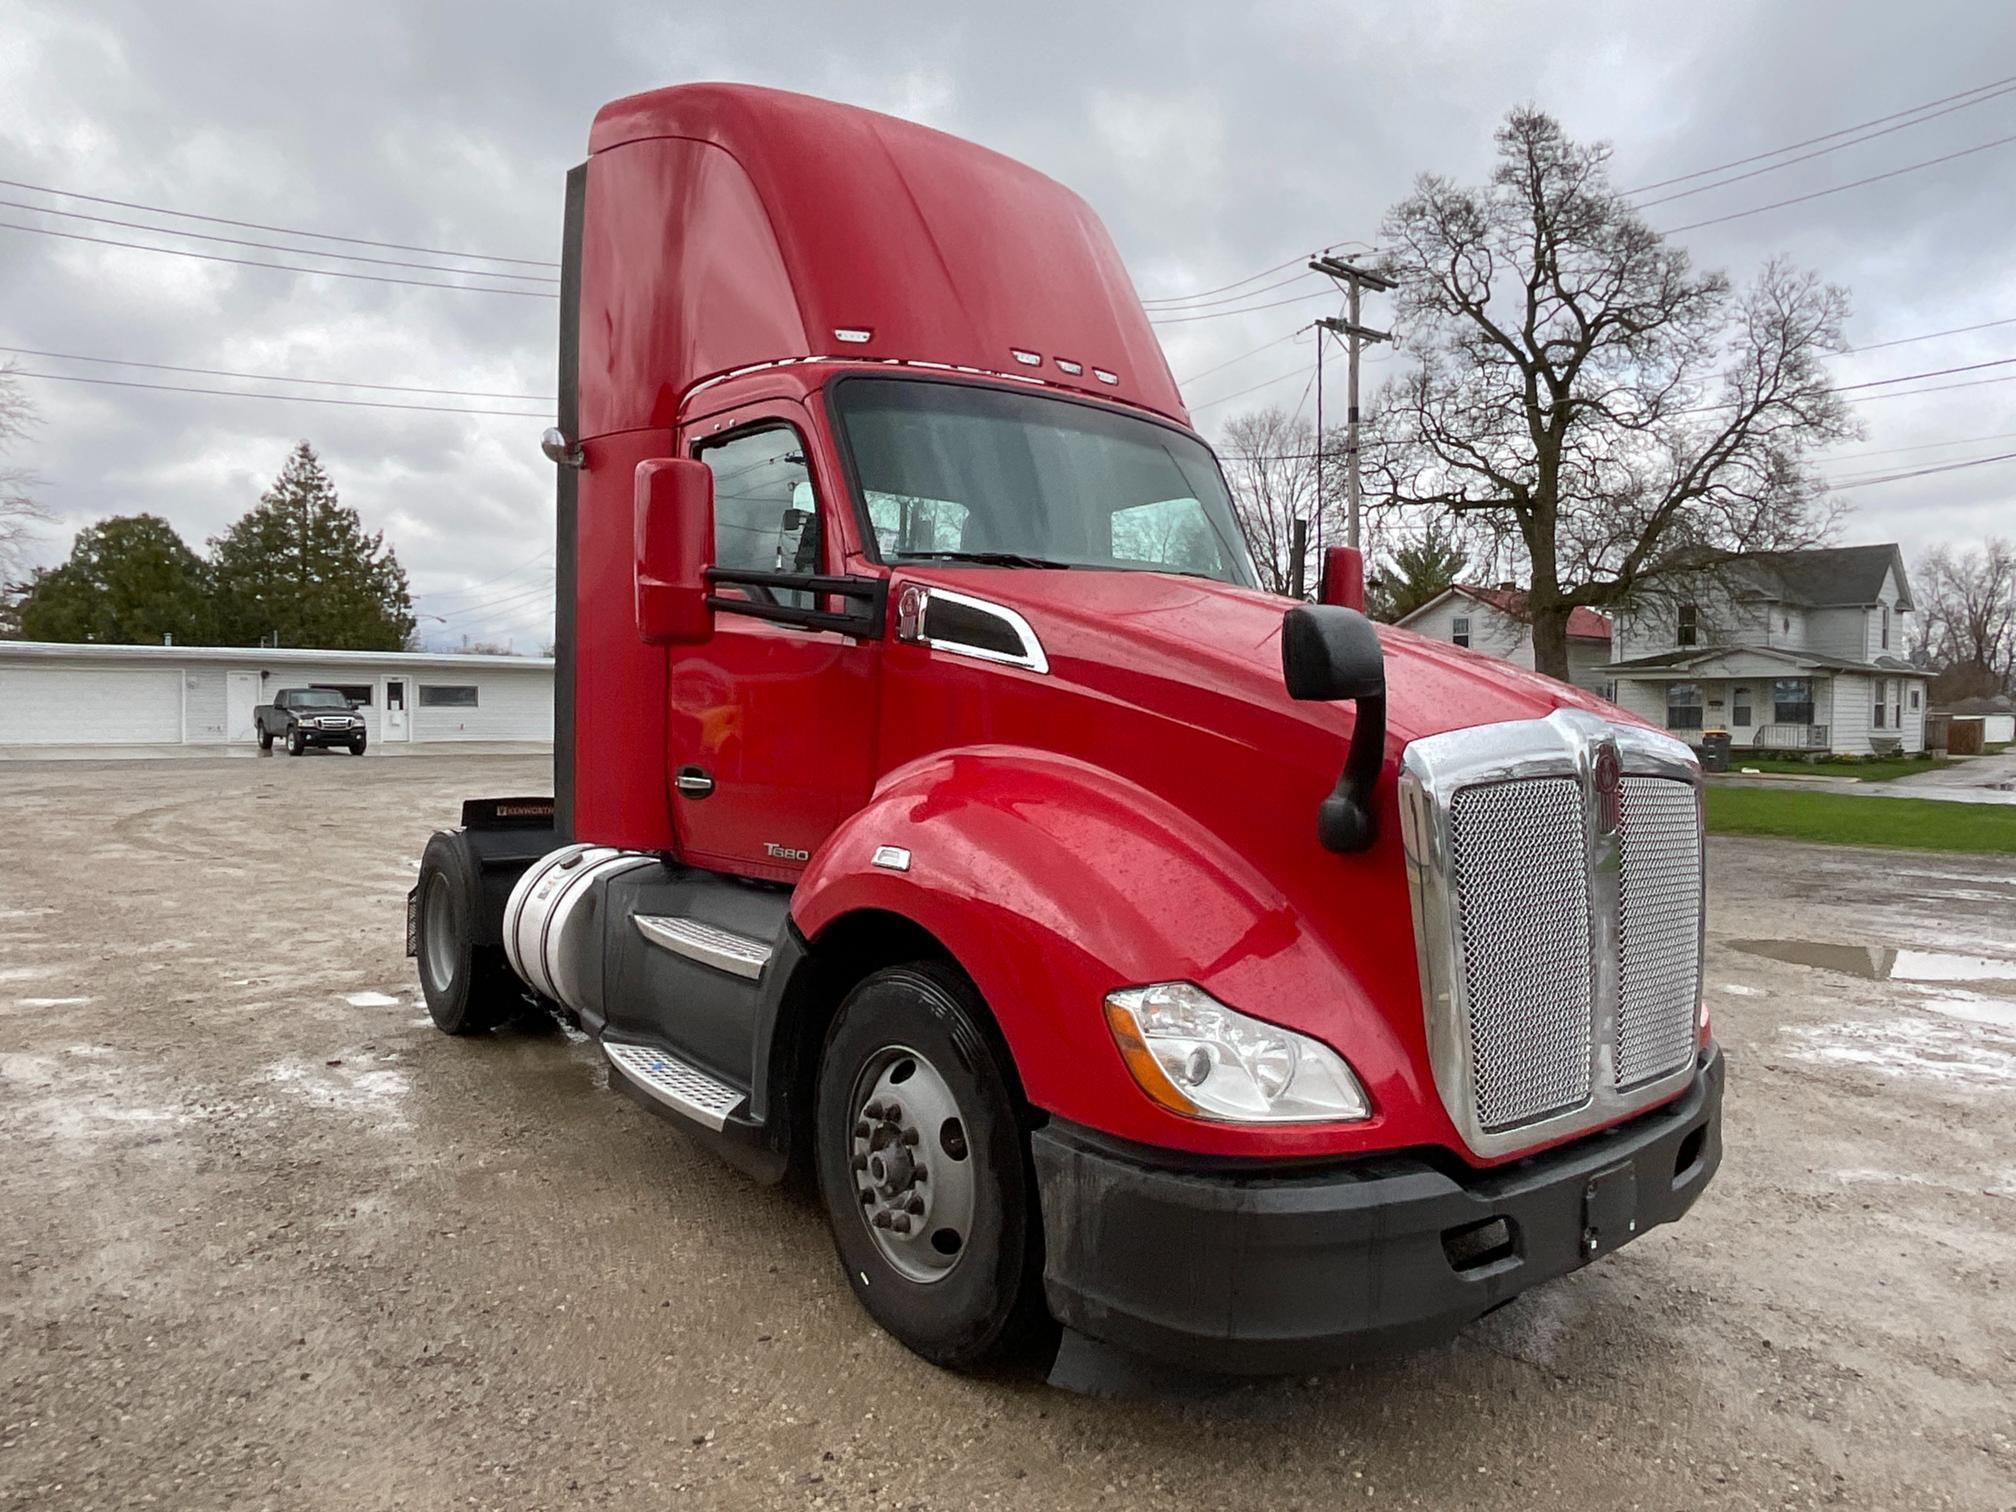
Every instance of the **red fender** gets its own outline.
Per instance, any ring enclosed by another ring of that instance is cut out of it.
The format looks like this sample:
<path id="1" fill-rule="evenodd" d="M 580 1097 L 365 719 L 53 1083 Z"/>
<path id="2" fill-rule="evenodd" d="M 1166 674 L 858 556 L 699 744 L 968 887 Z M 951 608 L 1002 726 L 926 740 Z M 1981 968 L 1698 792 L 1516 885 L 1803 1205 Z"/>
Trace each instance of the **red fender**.
<path id="1" fill-rule="evenodd" d="M 938 939 L 973 980 L 996 1017 L 1030 1102 L 1052 1114 L 1126 1139 L 1203 1153 L 1293 1156 L 1452 1140 L 1433 1088 L 1422 1084 L 1401 1041 L 1326 942 L 1302 923 L 1276 886 L 1194 819 L 1145 790 L 1083 761 L 1031 748 L 992 745 L 934 754 L 889 773 L 870 802 L 829 838 L 795 888 L 793 922 L 816 947 L 822 932 L 857 910 L 878 910 L 902 916 Z M 1178 1116 L 1155 1104 L 1135 1086 L 1104 1021 L 1102 997 L 1116 987 L 1168 980 L 1191 980 L 1234 1008 L 1319 1036 L 1349 1059 L 1374 1103 L 1374 1117 L 1356 1124 L 1244 1126 Z M 907 852 L 907 870 L 874 863 L 883 846 Z"/>

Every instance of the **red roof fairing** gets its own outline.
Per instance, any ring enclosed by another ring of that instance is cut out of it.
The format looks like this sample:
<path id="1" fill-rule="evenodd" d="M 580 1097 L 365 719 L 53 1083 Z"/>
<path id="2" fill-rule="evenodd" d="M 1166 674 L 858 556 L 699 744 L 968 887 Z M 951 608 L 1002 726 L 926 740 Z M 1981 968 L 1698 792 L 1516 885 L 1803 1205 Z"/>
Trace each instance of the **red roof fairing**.
<path id="1" fill-rule="evenodd" d="M 1006 373 L 1133 404 L 1187 424 L 1179 393 L 1117 252 L 1092 210 L 1071 190 L 995 152 L 889 116 L 770 89 L 700 83 L 635 95 L 602 108 L 591 133 L 581 324 L 582 435 L 670 423 L 679 397 L 698 379 L 759 363 L 810 356 L 939 363 Z M 869 332 L 865 343 L 837 339 L 841 330 Z M 1017 350 L 1040 357 L 1033 367 L 1017 359 Z"/>

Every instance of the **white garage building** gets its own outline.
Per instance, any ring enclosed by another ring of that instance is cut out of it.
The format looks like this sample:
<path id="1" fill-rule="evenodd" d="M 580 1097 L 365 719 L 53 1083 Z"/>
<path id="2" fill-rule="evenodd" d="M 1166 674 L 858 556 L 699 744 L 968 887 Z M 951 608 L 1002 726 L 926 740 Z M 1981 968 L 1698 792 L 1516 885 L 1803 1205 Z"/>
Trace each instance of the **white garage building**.
<path id="1" fill-rule="evenodd" d="M 553 660 L 490 655 L 48 643 L 0 640 L 0 746 L 71 745 L 250 745 L 257 742 L 252 711 L 284 688 L 333 688 L 358 704 L 372 742 L 549 741 L 553 738 Z"/>

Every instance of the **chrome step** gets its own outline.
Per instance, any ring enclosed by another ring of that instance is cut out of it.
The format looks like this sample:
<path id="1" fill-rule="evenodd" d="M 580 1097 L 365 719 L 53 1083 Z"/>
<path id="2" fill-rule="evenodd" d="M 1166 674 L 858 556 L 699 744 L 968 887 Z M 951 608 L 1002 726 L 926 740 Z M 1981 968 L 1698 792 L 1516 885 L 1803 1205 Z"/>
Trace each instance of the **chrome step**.
<path id="1" fill-rule="evenodd" d="M 645 1046 L 604 1042 L 602 1046 L 613 1068 L 647 1094 L 681 1114 L 719 1132 L 729 1117 L 740 1108 L 744 1096 L 732 1087 L 665 1052 Z"/>
<path id="2" fill-rule="evenodd" d="M 730 974 L 753 980 L 759 977 L 771 954 L 771 947 L 765 942 L 682 917 L 637 915 L 634 922 L 644 938 L 670 952 Z"/>

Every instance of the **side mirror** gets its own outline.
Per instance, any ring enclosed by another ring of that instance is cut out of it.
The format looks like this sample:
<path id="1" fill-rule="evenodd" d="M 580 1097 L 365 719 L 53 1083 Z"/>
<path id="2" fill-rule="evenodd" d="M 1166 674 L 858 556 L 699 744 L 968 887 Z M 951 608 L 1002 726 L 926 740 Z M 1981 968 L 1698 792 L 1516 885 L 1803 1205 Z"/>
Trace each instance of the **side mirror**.
<path id="1" fill-rule="evenodd" d="M 705 642 L 712 634 L 713 612 L 709 605 L 706 572 L 711 563 L 714 533 L 712 472 L 704 463 L 690 459 L 651 459 L 636 465 L 634 488 L 634 561 L 635 611 L 639 637 L 648 644 L 687 644 Z"/>
<path id="2" fill-rule="evenodd" d="M 1318 806 L 1317 827 L 1319 842 L 1334 852 L 1349 853 L 1369 848 L 1376 834 L 1371 798 L 1383 765 L 1386 727 L 1386 689 L 1382 651 L 1375 629 L 1362 613 L 1335 604 L 1299 605 L 1286 611 L 1282 634 L 1283 674 L 1288 693 L 1297 700 L 1356 702 L 1356 717 L 1342 771 L 1330 795 Z"/>
<path id="3" fill-rule="evenodd" d="M 1363 556 L 1361 550 L 1346 546 L 1335 546 L 1325 549 L 1319 596 L 1319 603 L 1338 606 L 1363 612 L 1365 605 L 1365 590 Z"/>

